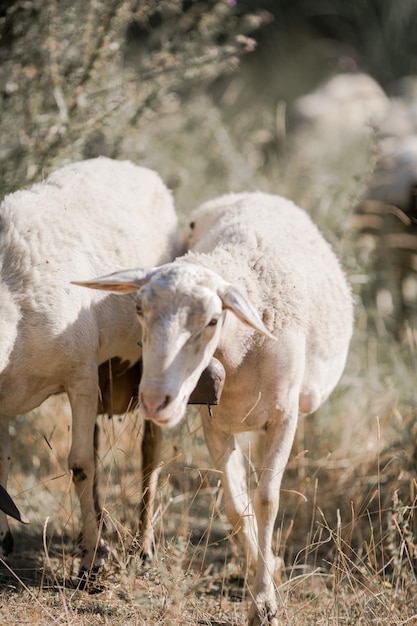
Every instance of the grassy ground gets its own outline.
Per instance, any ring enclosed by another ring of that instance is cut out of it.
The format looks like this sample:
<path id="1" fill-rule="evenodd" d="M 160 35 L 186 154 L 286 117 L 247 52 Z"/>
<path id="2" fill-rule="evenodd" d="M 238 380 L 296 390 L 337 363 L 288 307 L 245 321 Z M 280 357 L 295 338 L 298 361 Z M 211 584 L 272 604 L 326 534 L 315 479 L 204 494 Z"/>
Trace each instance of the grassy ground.
<path id="1" fill-rule="evenodd" d="M 373 139 L 306 160 L 301 149 L 291 150 L 287 144 L 256 144 L 253 133 L 248 141 L 245 129 L 254 127 L 253 119 L 237 116 L 229 122 L 202 97 L 179 115 L 176 107 L 149 133 L 126 139 L 123 155 L 157 168 L 174 188 L 183 222 L 189 209 L 196 203 L 224 191 L 259 188 L 288 195 L 307 209 L 337 250 L 352 283 L 356 304 L 355 332 L 346 370 L 337 390 L 319 412 L 301 421 L 283 485 L 281 507 L 277 522 L 276 549 L 287 565 L 278 591 L 281 623 L 300 625 L 387 625 L 417 624 L 415 510 L 416 428 L 415 424 L 416 336 L 410 327 L 402 343 L 394 341 L 377 309 L 364 305 L 361 292 L 369 277 L 362 250 L 351 231 L 350 218 L 366 173 L 372 166 Z M 251 573 L 243 568 L 242 552 L 223 515 L 220 476 L 211 467 L 197 413 L 191 412 L 181 427 L 166 435 L 163 467 L 155 517 L 157 561 L 146 571 L 128 550 L 135 532 L 140 490 L 140 424 L 129 414 L 121 420 L 102 418 L 101 487 L 108 537 L 113 549 L 100 594 L 89 594 L 77 590 L 74 583 L 78 564 L 76 541 L 79 525 L 79 509 L 66 466 L 70 435 L 70 414 L 65 398 L 53 398 L 37 411 L 14 422 L 15 451 L 10 490 L 32 522 L 27 528 L 11 522 L 17 547 L 10 566 L 1 572 L 0 621 L 4 626 L 20 624 L 203 625 L 232 626 L 246 623 Z M 262 112 L 262 129 L 278 142 L 276 112 Z M 169 144 L 169 150 L 163 160 L 160 156 Z"/>

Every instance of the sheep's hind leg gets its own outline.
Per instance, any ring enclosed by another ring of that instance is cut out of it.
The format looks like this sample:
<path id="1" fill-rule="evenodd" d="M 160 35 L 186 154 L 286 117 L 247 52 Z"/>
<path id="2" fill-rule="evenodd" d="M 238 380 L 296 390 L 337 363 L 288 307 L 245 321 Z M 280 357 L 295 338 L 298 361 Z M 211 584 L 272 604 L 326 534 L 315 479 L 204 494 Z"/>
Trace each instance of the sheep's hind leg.
<path id="1" fill-rule="evenodd" d="M 98 524 L 102 523 L 102 507 L 100 501 L 98 485 L 98 466 L 99 454 L 100 432 L 100 427 L 96 420 L 94 431 L 94 435 L 93 439 L 94 443 L 94 457 L 95 467 L 93 487 L 93 492 L 94 506 Z"/>
<path id="2" fill-rule="evenodd" d="M 82 522 L 82 535 L 83 553 L 79 575 L 81 582 L 80 586 L 84 587 L 95 580 L 97 572 L 102 568 L 108 558 L 108 548 L 100 536 L 94 501 L 94 484 L 95 470 L 94 431 L 96 422 L 97 406 L 97 368 L 95 368 L 95 377 L 93 373 L 77 381 L 67 390 L 72 410 L 73 429 L 71 450 L 69 457 L 69 467 L 73 474 L 73 481 L 80 502 Z"/>
<path id="3" fill-rule="evenodd" d="M 7 490 L 7 483 L 11 462 L 11 440 L 9 430 L 9 418 L 4 416 L 0 416 L 0 484 Z M 6 516 L 1 510 L 0 512 L 0 558 L 5 560 L 13 550 L 13 539 Z"/>
<path id="4" fill-rule="evenodd" d="M 154 542 L 153 519 L 154 507 L 160 469 L 160 454 L 162 439 L 162 431 L 160 427 L 150 421 L 146 420 L 144 424 L 144 432 L 142 442 L 142 501 L 140 517 L 140 535 L 139 539 L 140 547 L 140 554 L 144 565 L 149 565 L 153 559 L 154 553 Z"/>

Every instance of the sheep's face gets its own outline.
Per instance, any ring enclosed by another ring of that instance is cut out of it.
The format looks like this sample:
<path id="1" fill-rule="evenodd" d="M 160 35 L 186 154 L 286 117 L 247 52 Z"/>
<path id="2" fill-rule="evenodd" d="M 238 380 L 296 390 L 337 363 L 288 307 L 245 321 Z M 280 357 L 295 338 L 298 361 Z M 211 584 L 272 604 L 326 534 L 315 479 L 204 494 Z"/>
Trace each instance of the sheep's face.
<path id="1" fill-rule="evenodd" d="M 265 327 L 258 313 L 243 293 L 236 287 L 225 281 L 215 272 L 194 263 L 177 261 L 149 270 L 135 269 L 118 272 L 91 280 L 73 282 L 75 284 L 122 294 L 134 292 L 137 315 L 142 328 L 142 348 L 143 368 L 139 391 L 140 411 L 144 417 L 162 425 L 172 427 L 180 421 L 184 414 L 188 400 L 203 371 L 207 366 L 218 345 L 223 323 L 225 310 L 230 310 L 244 323 L 271 338 L 276 339 Z"/>
<path id="2" fill-rule="evenodd" d="M 183 267 L 180 272 L 164 272 L 161 276 L 155 275 L 146 285 L 142 287 L 135 298 L 137 315 L 142 328 L 142 347 L 143 369 L 139 392 L 140 410 L 145 418 L 151 419 L 161 425 L 172 426 L 176 425 L 184 415 L 189 398 L 201 374 L 209 362 L 218 344 L 224 315 L 222 301 L 206 275 L 206 281 L 199 280 Z"/>

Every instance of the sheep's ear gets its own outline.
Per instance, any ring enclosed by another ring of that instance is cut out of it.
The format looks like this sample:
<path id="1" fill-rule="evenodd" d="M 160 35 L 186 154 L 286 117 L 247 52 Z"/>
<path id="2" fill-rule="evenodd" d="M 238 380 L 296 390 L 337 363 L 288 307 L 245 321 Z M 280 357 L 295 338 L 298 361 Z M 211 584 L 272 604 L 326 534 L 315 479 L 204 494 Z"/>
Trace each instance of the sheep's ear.
<path id="1" fill-rule="evenodd" d="M 263 334 L 269 338 L 276 340 L 276 337 L 266 328 L 257 311 L 253 305 L 239 289 L 230 284 L 226 284 L 225 288 L 218 292 L 218 294 L 222 301 L 224 309 L 229 309 L 244 323 L 250 326 Z"/>
<path id="2" fill-rule="evenodd" d="M 89 288 L 108 291 L 123 294 L 137 291 L 145 284 L 149 281 L 153 273 L 153 270 L 139 268 L 120 271 L 86 281 L 71 281 L 72 284 Z"/>

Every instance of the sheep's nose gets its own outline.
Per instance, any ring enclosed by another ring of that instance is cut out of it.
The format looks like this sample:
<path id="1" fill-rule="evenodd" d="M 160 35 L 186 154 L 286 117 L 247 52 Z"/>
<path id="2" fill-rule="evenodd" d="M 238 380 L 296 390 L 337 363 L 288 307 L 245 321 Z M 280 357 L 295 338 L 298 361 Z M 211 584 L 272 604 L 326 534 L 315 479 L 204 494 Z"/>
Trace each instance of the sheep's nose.
<path id="1" fill-rule="evenodd" d="M 170 404 L 171 400 L 171 396 L 163 393 L 156 390 L 149 391 L 143 392 L 140 395 L 141 404 L 145 412 L 149 417 L 156 416 L 159 412 L 163 410 Z"/>

